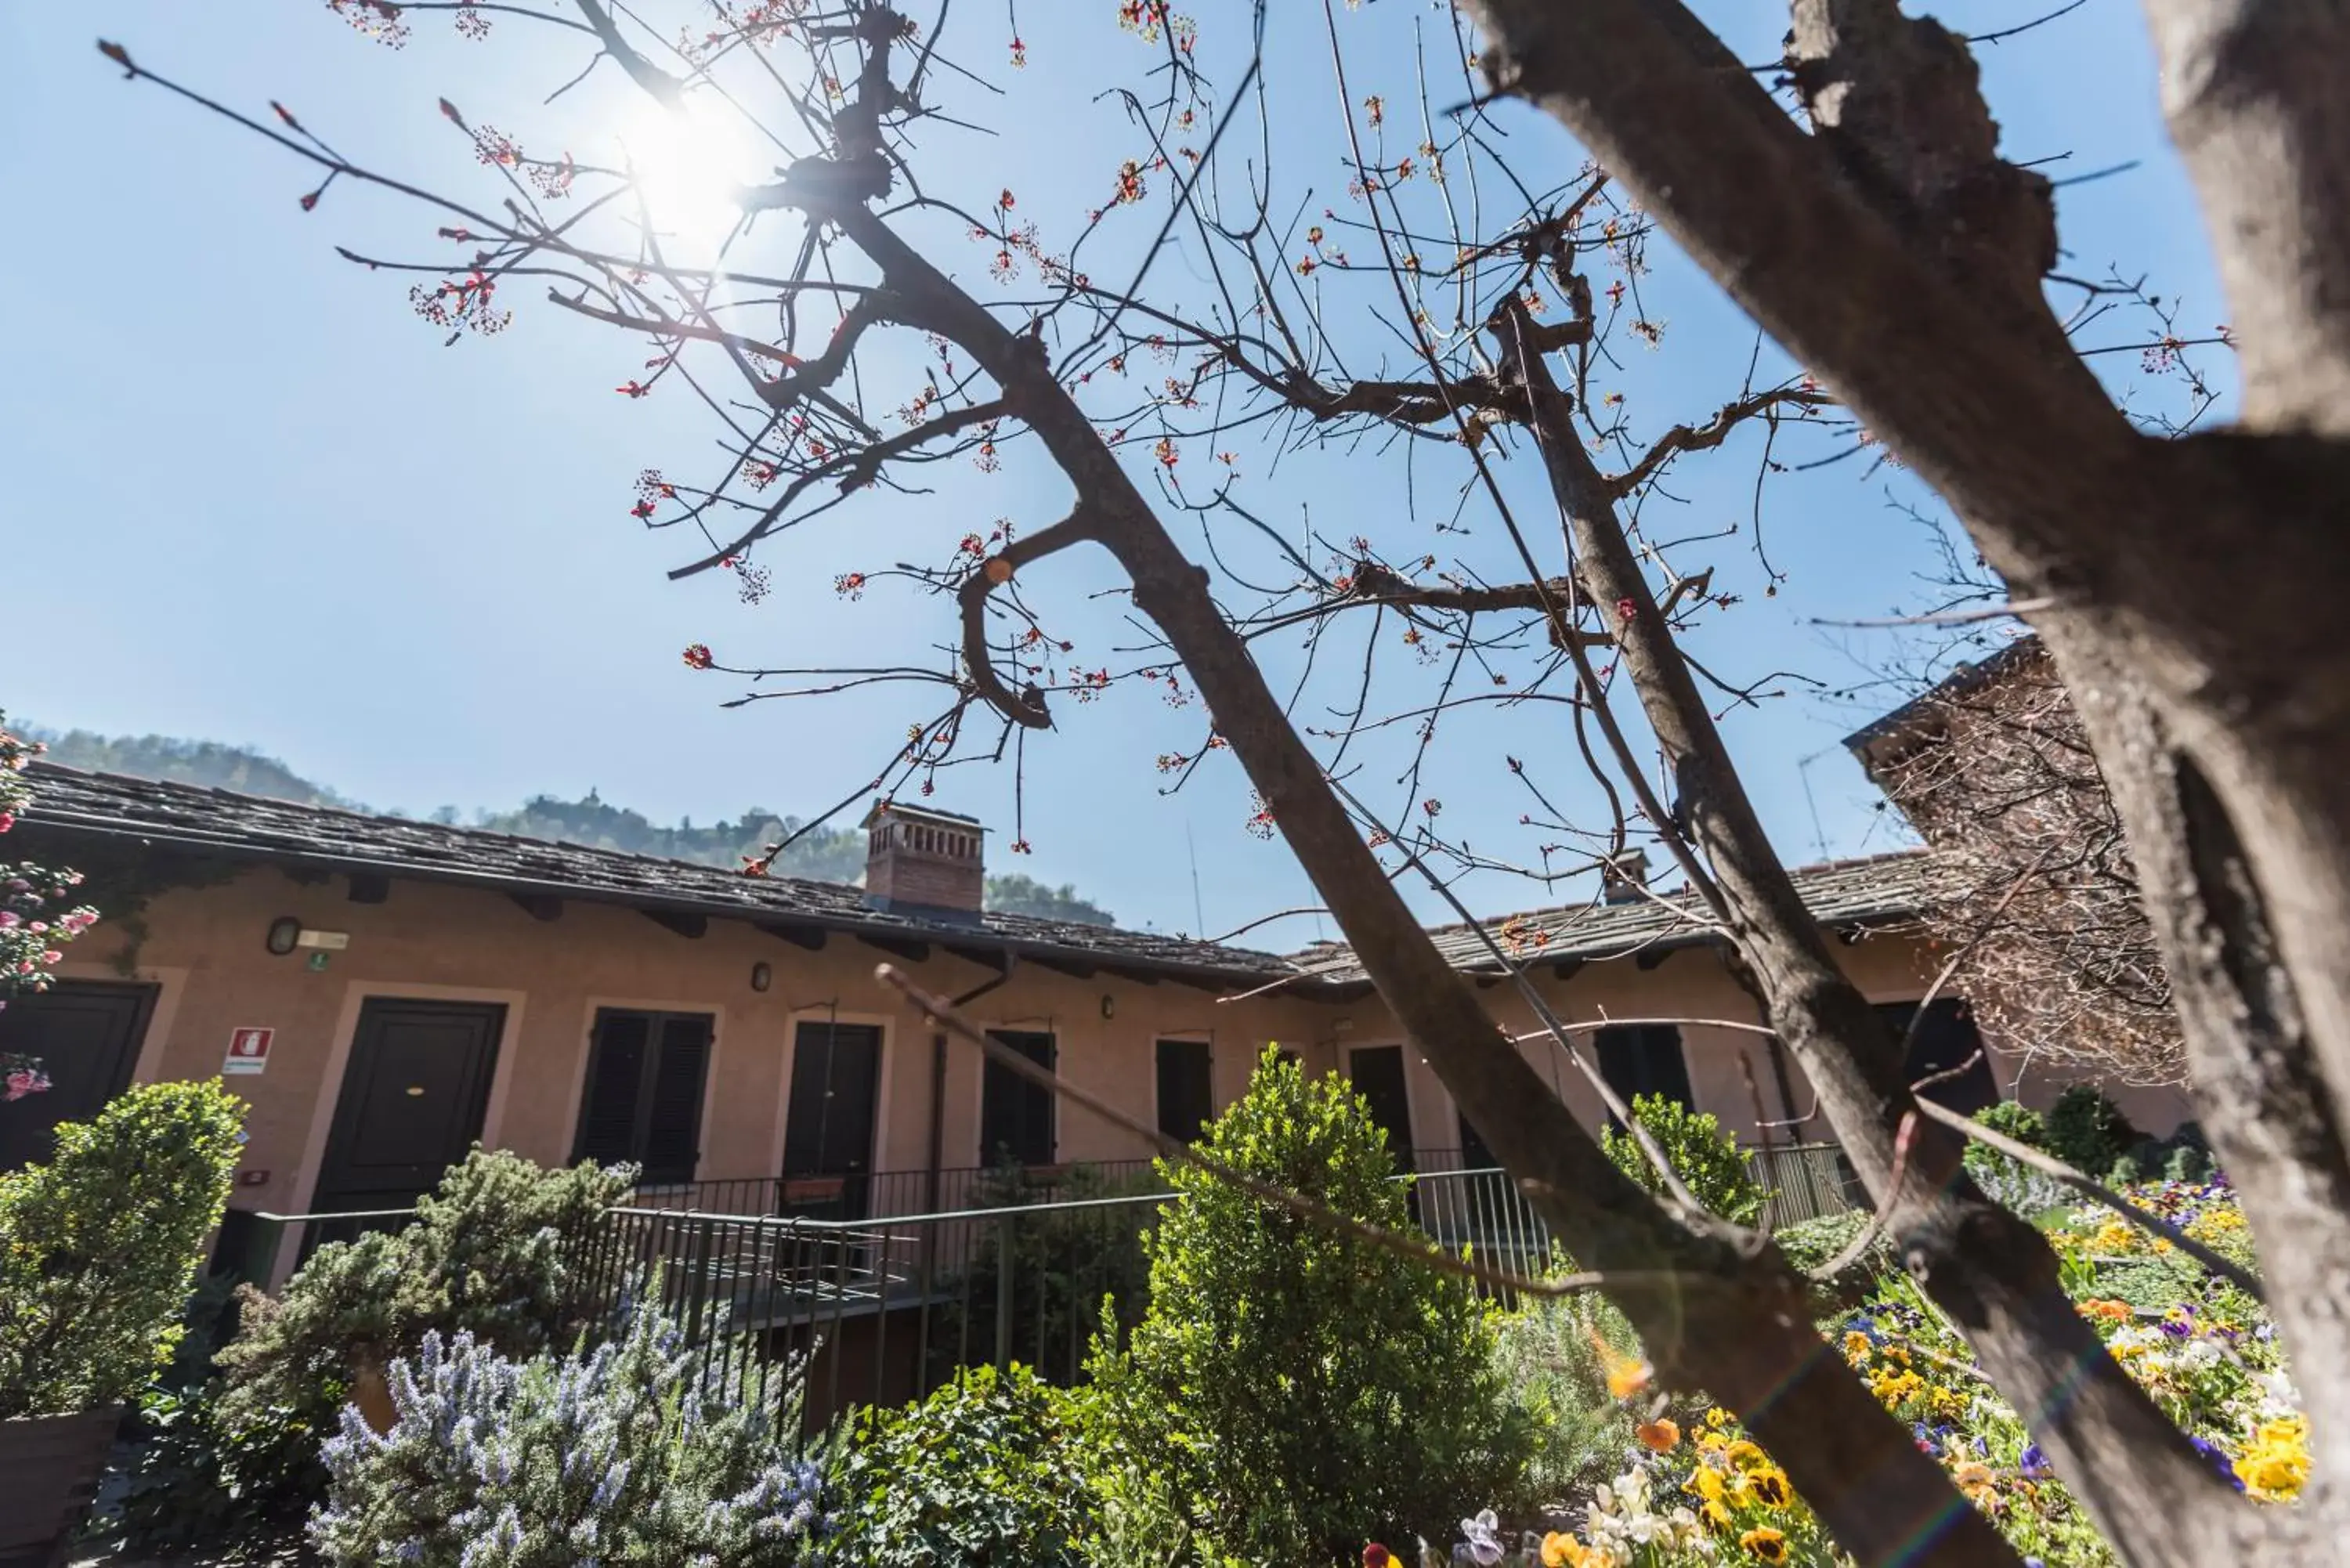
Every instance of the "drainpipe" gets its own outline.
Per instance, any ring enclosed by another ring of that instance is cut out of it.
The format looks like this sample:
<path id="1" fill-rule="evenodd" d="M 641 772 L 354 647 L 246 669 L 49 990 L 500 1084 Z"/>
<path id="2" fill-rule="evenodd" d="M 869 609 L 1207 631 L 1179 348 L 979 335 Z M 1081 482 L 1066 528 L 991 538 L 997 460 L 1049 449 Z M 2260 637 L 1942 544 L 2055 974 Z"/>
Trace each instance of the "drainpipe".
<path id="1" fill-rule="evenodd" d="M 941 1029 L 933 1033 L 928 1145 L 928 1174 L 926 1187 L 926 1211 L 938 1212 L 941 1197 L 944 1109 L 948 1044 L 948 1034 Z M 1009 981 L 1016 967 L 1016 955 L 1008 949 L 1002 954 L 1002 970 L 993 978 L 951 999 L 951 1003 L 958 1011 Z"/>

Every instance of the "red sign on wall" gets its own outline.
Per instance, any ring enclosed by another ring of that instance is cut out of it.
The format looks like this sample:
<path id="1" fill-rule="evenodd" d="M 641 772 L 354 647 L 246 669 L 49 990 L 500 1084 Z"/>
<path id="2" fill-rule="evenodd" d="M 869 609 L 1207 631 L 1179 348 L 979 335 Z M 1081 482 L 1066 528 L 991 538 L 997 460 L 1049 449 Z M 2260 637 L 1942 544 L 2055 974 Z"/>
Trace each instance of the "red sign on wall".
<path id="1" fill-rule="evenodd" d="M 234 1030 L 223 1068 L 224 1075 L 259 1075 L 265 1071 L 275 1033 L 274 1028 L 245 1027 Z"/>

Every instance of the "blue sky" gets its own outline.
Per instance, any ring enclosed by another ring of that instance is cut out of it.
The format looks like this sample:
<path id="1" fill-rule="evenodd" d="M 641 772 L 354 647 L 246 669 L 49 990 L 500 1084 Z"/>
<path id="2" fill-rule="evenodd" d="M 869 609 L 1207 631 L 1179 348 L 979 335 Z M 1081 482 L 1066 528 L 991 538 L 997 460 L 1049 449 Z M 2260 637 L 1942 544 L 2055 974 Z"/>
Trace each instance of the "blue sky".
<path id="1" fill-rule="evenodd" d="M 512 24 L 471 45 L 429 16 L 399 53 L 365 41 L 314 0 L 87 1 L 0 12 L 0 49 L 23 66 L 0 109 L 0 176 L 19 239 L 0 252 L 13 348 L 0 399 L 14 462 L 1 591 L 17 655 L 0 704 L 32 722 L 252 742 L 346 794 L 385 807 L 506 806 L 536 791 L 601 793 L 660 819 L 820 810 L 855 790 L 930 698 L 720 709 L 740 685 L 683 668 L 679 649 L 699 640 L 746 663 L 928 659 L 951 630 L 934 601 L 837 598 L 832 575 L 929 550 L 996 514 L 1048 522 L 1054 483 L 1018 462 L 769 556 L 776 591 L 755 607 L 711 577 L 668 583 L 684 541 L 640 530 L 626 514 L 639 470 L 707 462 L 711 431 L 681 398 L 613 396 L 643 365 L 643 345 L 520 296 L 507 332 L 449 348 L 408 308 L 405 282 L 338 261 L 336 244 L 414 254 L 435 220 L 392 199 L 341 188 L 304 213 L 305 171 L 259 140 L 109 69 L 90 46 L 118 38 L 143 63 L 255 113 L 278 97 L 348 155 L 480 194 L 479 171 L 432 106 L 442 96 L 535 146 L 600 134 L 631 100 L 605 80 L 546 110 L 556 49 Z M 1025 755 L 1026 871 L 1077 885 L 1129 923 L 1198 929 L 1188 844 L 1195 845 L 1208 931 L 1312 898 L 1285 850 L 1247 835 L 1248 789 L 1227 756 L 1169 797 L 1151 758 L 1197 742 L 1198 718 L 1139 692 L 1074 709 Z M 2091 0 L 2074 15 L 1981 52 L 2012 156 L 2071 155 L 2057 174 L 2138 161 L 2136 170 L 2060 192 L 2068 271 L 2145 273 L 2198 332 L 2225 317 L 2190 193 L 2160 128 L 2155 71 L 2134 0 Z M 1845 463 L 1771 492 L 1770 546 L 1788 579 L 1774 599 L 1742 545 L 1719 551 L 1720 581 L 1750 597 L 1703 635 L 1703 656 L 1750 674 L 1787 668 L 1840 685 L 1857 675 L 1849 636 L 1812 624 L 1918 607 L 1928 542 L 1889 500 L 1927 501 L 1898 475 Z M 1144 65 L 1107 0 L 1030 1 L 1021 19 L 1030 66 L 1003 68 L 1003 14 L 956 9 L 962 57 L 1011 92 L 962 105 L 1001 132 L 926 143 L 928 178 L 982 204 L 1003 183 L 1044 213 L 1096 203 L 1127 136 L 1093 90 Z M 1832 749 L 1856 711 L 1797 694 L 1728 722 L 1767 823 L 1794 859 L 1893 843 L 1858 771 Z M 1570 742 L 1550 712 L 1520 708 L 1452 726 L 1410 794 L 1375 749 L 1360 779 L 1383 811 L 1430 795 L 1490 854 L 1532 856 L 1503 755 L 1523 756 L 1577 803 Z M 1664 350 L 1623 378 L 1652 424 L 1709 413 L 1734 386 L 1754 345 L 1733 310 L 1659 244 L 1651 288 L 1670 327 Z M 1323 453 L 1253 476 L 1252 504 L 1342 536 L 1374 517 L 1382 548 L 1418 549 L 1396 506 L 1397 467 L 1364 454 Z M 1285 125 L 1336 128 L 1317 7 L 1285 5 L 1297 47 L 1275 49 Z M 1348 64 L 1365 82 L 1408 75 L 1412 26 L 1432 30 L 1441 15 L 1410 0 L 1373 0 Z M 1676 486 L 1697 525 L 1744 510 L 1756 452 L 1737 444 Z M 1100 649 L 1118 639 L 1083 596 L 1113 585 L 1099 561 L 1066 561 L 1038 575 Z M 1010 828 L 1011 770 L 962 768 L 937 800 Z M 1700 6 L 1750 59 L 1775 55 L 1780 13 L 1750 1 Z M 1555 126 L 1509 110 L 1518 160 L 1570 173 L 1581 156 Z M 1343 182 L 1335 139 L 1301 133 L 1288 179 L 1327 201 Z M 1483 912 L 1571 898 L 1495 874 L 1461 890 Z M 1978 34 L 2029 20 L 2044 4 L 1988 0 L 1939 12 Z M 1210 48 L 1241 9 L 1197 5 Z M 1315 936 L 1304 919 L 1259 933 L 1268 946 Z"/>

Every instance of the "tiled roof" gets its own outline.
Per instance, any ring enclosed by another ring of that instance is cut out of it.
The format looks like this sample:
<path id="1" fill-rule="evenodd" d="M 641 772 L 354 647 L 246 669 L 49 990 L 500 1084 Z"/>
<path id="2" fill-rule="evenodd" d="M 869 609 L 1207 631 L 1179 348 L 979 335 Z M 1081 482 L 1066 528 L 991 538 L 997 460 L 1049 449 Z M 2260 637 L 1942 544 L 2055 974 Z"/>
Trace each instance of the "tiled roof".
<path id="1" fill-rule="evenodd" d="M 964 919 L 870 909 L 855 886 L 783 877 L 754 877 L 712 866 L 595 848 L 36 763 L 30 765 L 35 797 L 22 822 L 27 829 L 127 837 L 244 858 L 368 874 L 472 884 L 523 895 L 570 898 L 824 930 L 991 952 L 1009 950 L 1073 964 L 1088 963 L 1260 983 L 1295 969 L 1276 954 L 1170 936 L 995 912 Z"/>
<path id="2" fill-rule="evenodd" d="M 2017 638 L 1980 661 L 1960 663 L 1933 687 L 1845 737 L 1843 743 L 1870 772 L 1913 746 L 1919 736 L 1937 726 L 1942 710 L 1953 700 L 2025 667 L 2043 652 L 2040 640 L 2035 635 Z"/>
<path id="3" fill-rule="evenodd" d="M 1015 951 L 1069 967 L 1092 964 L 1261 986 L 1284 975 L 1296 977 L 1287 993 L 1305 995 L 1367 981 L 1347 945 L 1325 942 L 1291 957 L 1172 936 L 993 912 L 966 919 L 869 908 L 856 886 L 784 877 L 754 877 L 698 864 L 35 763 L 33 804 L 22 817 L 25 829 L 130 838 L 243 859 L 482 886 L 520 895 L 615 903 L 652 910 L 742 919 L 792 930 L 838 930 L 882 941 L 931 942 L 952 950 Z M 1657 899 L 1534 910 L 1488 923 L 1506 951 L 1523 961 L 1607 958 L 1700 944 L 1712 939 L 1684 892 Z M 1883 925 L 1916 914 L 1923 898 L 1927 858 L 1914 851 L 1798 868 L 1793 875 L 1807 907 L 1826 926 Z M 1496 967 L 1472 929 L 1454 925 L 1430 932 L 1448 962 L 1465 971 Z"/>
<path id="4" fill-rule="evenodd" d="M 1619 904 L 1587 904 L 1529 911 L 1484 922 L 1488 932 L 1513 960 L 1523 964 L 1620 957 L 1697 945 L 1713 940 L 1711 928 L 1701 920 L 1695 897 L 1685 891 Z M 1918 913 L 1924 896 L 1929 862 L 1923 852 L 1913 850 L 1871 857 L 1834 861 L 1794 869 L 1792 875 L 1806 907 L 1822 924 L 1833 928 L 1866 927 L 1904 919 Z M 1474 929 L 1461 925 L 1435 929 L 1430 934 L 1449 963 L 1457 970 L 1501 971 Z M 1349 947 L 1325 942 L 1293 956 L 1308 975 L 1341 983 L 1366 978 Z"/>

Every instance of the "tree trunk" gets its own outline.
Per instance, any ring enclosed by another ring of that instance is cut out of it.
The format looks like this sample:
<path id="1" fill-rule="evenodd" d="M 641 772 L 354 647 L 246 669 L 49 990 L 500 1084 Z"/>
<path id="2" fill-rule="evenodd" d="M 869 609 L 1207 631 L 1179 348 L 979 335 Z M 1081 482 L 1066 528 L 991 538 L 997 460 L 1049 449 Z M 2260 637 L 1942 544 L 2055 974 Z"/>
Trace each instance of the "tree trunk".
<path id="1" fill-rule="evenodd" d="M 2339 1312 L 2345 1229 L 2339 1149 L 2350 1088 L 2350 652 L 2334 631 L 2350 571 L 2350 448 L 2335 438 L 2350 424 L 2350 13 L 2326 0 L 2231 0 L 2153 6 L 2174 125 L 2210 207 L 2244 345 L 2249 433 L 2157 441 L 2133 432 L 2010 268 L 1969 266 L 1978 229 L 2012 223 L 2014 257 L 2035 238 L 1956 38 L 1881 0 L 1796 0 L 1794 69 L 1821 133 L 1806 138 L 1717 40 L 1674 0 L 1470 0 L 1486 31 L 1488 74 L 1563 121 L 1740 303 L 1953 505 L 1991 563 L 2020 595 L 2053 597 L 2063 608 L 2037 619 L 2068 677 L 2115 691 L 2093 731 L 2140 866 L 2164 867 L 2147 894 L 2168 965 L 2199 989 L 2180 1000 L 2230 1168 L 2272 1269 L 2286 1269 L 2299 1288 L 2279 1290 L 2325 1482 L 2303 1510 L 2268 1524 L 2324 1538 L 2345 1495 L 2350 1354 Z"/>
<path id="2" fill-rule="evenodd" d="M 1856 1170 L 1887 1213 L 1887 1228 L 1914 1278 L 1962 1329 L 1993 1382 L 2018 1410 L 2106 1535 L 2131 1562 L 2193 1562 L 2229 1543 L 2244 1507 L 2111 1355 L 2062 1290 L 2056 1256 L 2038 1230 L 1986 1199 L 1963 1170 L 1960 1136 L 1936 1123 L 1914 1124 L 1905 1169 L 1898 1137 L 1914 1106 L 1898 1042 L 1838 965 L 1768 839 L 1617 515 L 1612 494 L 1570 421 L 1571 402 L 1525 341 L 1523 318 L 1514 308 L 1496 319 L 1502 363 L 1525 384 L 1533 426 L 1568 532 L 1569 554 L 1594 602 L 1617 606 L 1618 647 L 1718 888 L 1721 916 L 1768 1021 L 1798 1058 Z"/>
<path id="3" fill-rule="evenodd" d="M 1482 1006 L 1414 919 L 1208 590 L 1207 575 L 1184 556 L 1084 414 L 1055 382 L 1035 339 L 1015 336 L 863 207 L 821 208 L 881 270 L 908 322 L 961 343 L 1002 388 L 1008 408 L 1034 429 L 1075 486 L 1079 499 L 1057 543 L 1091 538 L 1110 551 L 1131 578 L 1136 606 L 1159 626 L 1197 684 L 1224 737 L 1397 1019 L 1571 1254 L 1595 1271 L 1674 1272 L 1686 1282 L 1672 1290 L 1618 1283 L 1607 1292 L 1634 1324 L 1667 1386 L 1709 1393 L 1740 1414 L 1845 1549 L 1867 1564 L 2015 1564 L 2015 1552 L 1811 1328 L 1805 1284 L 1775 1251 L 1699 1215 L 1690 1230 L 1617 1169 Z"/>

